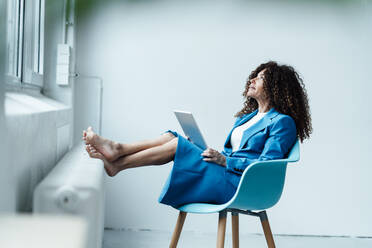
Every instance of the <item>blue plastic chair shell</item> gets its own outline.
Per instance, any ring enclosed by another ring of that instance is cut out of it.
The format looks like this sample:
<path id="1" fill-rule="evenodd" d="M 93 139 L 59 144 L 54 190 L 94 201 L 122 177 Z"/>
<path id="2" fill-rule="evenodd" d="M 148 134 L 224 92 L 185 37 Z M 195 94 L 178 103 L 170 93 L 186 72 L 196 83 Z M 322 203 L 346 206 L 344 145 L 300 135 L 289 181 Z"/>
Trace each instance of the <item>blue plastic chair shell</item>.
<path id="1" fill-rule="evenodd" d="M 285 178 L 287 163 L 296 162 L 300 159 L 300 153 L 299 142 L 298 139 L 291 149 L 286 159 L 282 159 L 265 161 L 257 161 L 248 166 L 243 173 L 236 192 L 230 201 L 224 204 L 217 204 L 197 203 L 187 204 L 182 206 L 177 209 L 183 212 L 205 214 L 219 212 L 225 209 L 256 210 L 262 210 L 267 209 L 275 205 L 279 200 L 283 190 Z"/>

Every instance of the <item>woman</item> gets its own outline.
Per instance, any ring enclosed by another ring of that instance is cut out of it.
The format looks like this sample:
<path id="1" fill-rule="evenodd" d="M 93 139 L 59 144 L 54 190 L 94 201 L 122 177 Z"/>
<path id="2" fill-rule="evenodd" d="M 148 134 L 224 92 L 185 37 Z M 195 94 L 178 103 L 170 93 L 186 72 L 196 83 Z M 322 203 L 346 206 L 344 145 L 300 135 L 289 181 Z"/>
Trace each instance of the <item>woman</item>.
<path id="1" fill-rule="evenodd" d="M 251 73 L 247 81 L 243 95 L 245 99 L 244 107 L 235 115 L 237 119 L 224 144 L 224 150 L 220 153 L 213 149 L 209 148 L 203 151 L 198 147 L 174 131 L 168 131 L 156 139 L 143 141 L 131 144 L 122 144 L 100 137 L 90 128 L 83 132 L 83 138 L 87 143 L 86 149 L 91 157 L 102 159 L 108 176 L 113 176 L 125 169 L 149 165 L 160 165 L 165 164 L 173 160 L 174 164 L 171 172 L 159 198 L 159 202 L 176 207 L 185 204 L 195 202 L 205 202 L 219 204 L 224 203 L 231 199 L 237 188 L 241 176 L 245 168 L 252 163 L 259 160 L 268 160 L 284 158 L 298 137 L 302 141 L 309 137 L 312 130 L 307 95 L 301 79 L 292 67 L 285 65 L 279 65 L 275 62 L 271 61 L 260 65 Z"/>

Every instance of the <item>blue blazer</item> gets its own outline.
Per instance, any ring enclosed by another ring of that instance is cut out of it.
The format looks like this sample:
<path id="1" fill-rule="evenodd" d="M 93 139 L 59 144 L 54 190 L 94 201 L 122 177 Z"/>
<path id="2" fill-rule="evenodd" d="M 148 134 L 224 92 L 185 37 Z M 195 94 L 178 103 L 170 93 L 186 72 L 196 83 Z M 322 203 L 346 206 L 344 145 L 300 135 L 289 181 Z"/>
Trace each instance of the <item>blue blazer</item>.
<path id="1" fill-rule="evenodd" d="M 246 167 L 255 161 L 279 159 L 284 158 L 296 141 L 297 134 L 295 122 L 290 116 L 279 113 L 273 107 L 264 117 L 248 129 L 244 131 L 240 146 L 238 150 L 232 153 L 232 147 L 230 142 L 232 131 L 237 127 L 243 124 L 252 118 L 256 114 L 258 110 L 243 116 L 237 119 L 225 142 L 222 154 L 226 156 L 226 170 L 237 175 L 241 175 Z M 234 178 L 232 183 L 236 185 L 241 178 Z"/>

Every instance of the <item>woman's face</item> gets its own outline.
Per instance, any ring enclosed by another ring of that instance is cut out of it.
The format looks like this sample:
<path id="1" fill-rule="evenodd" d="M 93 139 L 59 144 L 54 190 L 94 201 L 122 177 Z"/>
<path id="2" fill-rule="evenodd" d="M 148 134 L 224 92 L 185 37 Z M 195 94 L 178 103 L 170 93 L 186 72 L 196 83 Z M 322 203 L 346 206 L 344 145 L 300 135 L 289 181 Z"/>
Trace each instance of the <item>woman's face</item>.
<path id="1" fill-rule="evenodd" d="M 264 89 L 264 73 L 265 69 L 258 73 L 256 77 L 250 80 L 249 88 L 247 94 L 248 97 L 251 97 L 257 100 L 264 100 L 266 99 L 266 95 Z"/>

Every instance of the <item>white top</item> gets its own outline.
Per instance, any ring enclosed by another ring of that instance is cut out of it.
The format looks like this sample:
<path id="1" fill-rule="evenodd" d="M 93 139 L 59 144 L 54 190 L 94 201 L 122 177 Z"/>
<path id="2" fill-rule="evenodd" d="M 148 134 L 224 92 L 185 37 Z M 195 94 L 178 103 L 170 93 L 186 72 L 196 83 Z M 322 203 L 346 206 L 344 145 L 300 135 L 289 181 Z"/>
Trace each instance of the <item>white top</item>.
<path id="1" fill-rule="evenodd" d="M 238 150 L 241 142 L 244 131 L 248 129 L 248 128 L 252 126 L 265 116 L 265 114 L 268 112 L 263 113 L 257 112 L 257 114 L 248 121 L 245 123 L 235 128 L 232 133 L 231 136 L 230 143 L 231 141 L 232 151 L 234 152 Z"/>

